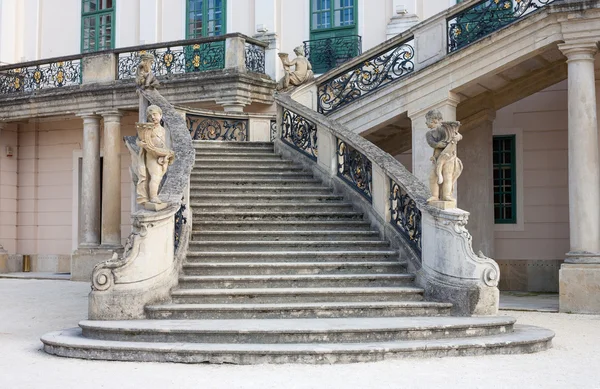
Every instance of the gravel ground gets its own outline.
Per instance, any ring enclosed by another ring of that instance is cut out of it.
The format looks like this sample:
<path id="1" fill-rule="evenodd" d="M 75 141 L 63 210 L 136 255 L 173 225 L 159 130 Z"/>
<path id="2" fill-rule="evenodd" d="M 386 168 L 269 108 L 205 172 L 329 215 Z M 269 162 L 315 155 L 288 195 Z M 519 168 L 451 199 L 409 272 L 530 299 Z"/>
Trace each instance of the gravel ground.
<path id="1" fill-rule="evenodd" d="M 317 366 L 307 365 L 264 365 L 244 366 L 222 365 L 195 365 L 91 361 L 53 357 L 41 351 L 40 336 L 47 332 L 76 326 L 78 321 L 86 317 L 89 283 L 61 281 L 0 279 L 0 389 L 105 388 L 185 389 L 238 388 L 325 388 L 329 389 L 342 388 L 462 388 L 585 388 L 600 389 L 600 369 L 598 365 L 600 351 L 600 316 L 533 312 L 501 311 L 502 315 L 516 316 L 519 323 L 542 326 L 556 331 L 553 349 L 539 354 L 428 359 L 395 360 L 373 363 Z"/>

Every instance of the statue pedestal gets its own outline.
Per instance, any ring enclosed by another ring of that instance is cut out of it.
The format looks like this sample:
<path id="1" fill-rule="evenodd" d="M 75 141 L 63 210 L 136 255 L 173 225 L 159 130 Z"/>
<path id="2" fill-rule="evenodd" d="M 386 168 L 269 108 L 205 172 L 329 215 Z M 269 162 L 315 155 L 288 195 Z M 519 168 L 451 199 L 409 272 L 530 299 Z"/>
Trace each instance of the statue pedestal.
<path id="1" fill-rule="evenodd" d="M 155 211 L 159 211 L 164 209 L 167 208 L 168 204 L 166 203 L 157 203 L 147 202 L 145 203 L 144 204 L 144 208 L 148 210 Z"/>
<path id="2" fill-rule="evenodd" d="M 428 205 L 444 210 L 450 209 L 457 208 L 457 204 L 456 200 L 451 201 L 433 200 L 432 201 L 428 201 Z"/>

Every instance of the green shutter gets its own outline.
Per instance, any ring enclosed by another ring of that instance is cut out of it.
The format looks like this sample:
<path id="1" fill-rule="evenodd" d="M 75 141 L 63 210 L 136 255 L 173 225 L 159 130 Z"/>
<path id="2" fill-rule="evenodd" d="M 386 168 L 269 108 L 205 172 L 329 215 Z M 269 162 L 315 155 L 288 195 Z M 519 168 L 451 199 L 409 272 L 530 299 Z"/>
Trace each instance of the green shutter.
<path id="1" fill-rule="evenodd" d="M 85 53 L 90 52 L 113 49 L 115 33 L 114 29 L 115 25 L 115 12 L 116 0 L 82 0 L 81 39 L 81 52 Z"/>
<path id="2" fill-rule="evenodd" d="M 515 151 L 516 141 L 515 135 L 507 136 L 493 136 L 493 178 L 494 200 L 494 218 L 496 224 L 513 224 L 517 222 L 517 217 L 516 212 L 517 208 L 516 197 L 516 155 Z"/>

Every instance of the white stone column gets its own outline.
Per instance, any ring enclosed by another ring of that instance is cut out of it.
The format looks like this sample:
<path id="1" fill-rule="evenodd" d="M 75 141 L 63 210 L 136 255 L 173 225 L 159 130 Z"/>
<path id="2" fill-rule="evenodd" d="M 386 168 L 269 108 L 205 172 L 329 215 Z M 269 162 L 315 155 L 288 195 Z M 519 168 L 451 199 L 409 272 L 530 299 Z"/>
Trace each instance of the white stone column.
<path id="1" fill-rule="evenodd" d="M 425 116 L 429 110 L 436 109 L 442 113 L 444 121 L 456 121 L 456 108 L 459 102 L 458 97 L 451 93 L 448 98 L 419 111 L 407 112 L 412 122 L 412 174 L 428 186 L 428 179 L 432 164 L 430 160 L 434 150 L 427 144 L 425 135 L 429 129 L 427 126 Z"/>
<path id="2" fill-rule="evenodd" d="M 80 237 L 79 248 L 86 248 L 98 247 L 100 243 L 100 145 L 100 117 L 94 114 L 80 114 L 84 122 L 83 135 L 83 159 L 82 163 L 81 200 L 81 204 L 82 224 L 80 228 Z"/>
<path id="3" fill-rule="evenodd" d="M 594 56 L 597 51 L 596 42 L 588 44 L 562 44 L 558 46 L 567 57 L 568 69 L 568 152 L 569 194 L 570 248 L 566 262 L 579 263 L 600 263 L 600 172 L 598 142 L 598 130 L 596 106 L 594 62 Z"/>
<path id="4" fill-rule="evenodd" d="M 120 119 L 122 115 L 118 110 L 114 110 L 102 113 L 104 123 L 103 150 L 104 154 L 103 159 L 102 182 L 102 214 L 101 243 L 103 247 L 110 248 L 121 248 L 121 167 L 120 160 L 121 138 Z"/>
<path id="5" fill-rule="evenodd" d="M 600 313 L 600 296 L 597 292 L 600 281 L 600 176 L 597 113 L 594 68 L 594 56 L 597 51 L 596 41 L 589 43 L 570 43 L 560 44 L 559 48 L 567 58 L 568 68 L 568 147 L 570 250 L 559 272 L 559 308 L 561 312 L 576 313 Z"/>

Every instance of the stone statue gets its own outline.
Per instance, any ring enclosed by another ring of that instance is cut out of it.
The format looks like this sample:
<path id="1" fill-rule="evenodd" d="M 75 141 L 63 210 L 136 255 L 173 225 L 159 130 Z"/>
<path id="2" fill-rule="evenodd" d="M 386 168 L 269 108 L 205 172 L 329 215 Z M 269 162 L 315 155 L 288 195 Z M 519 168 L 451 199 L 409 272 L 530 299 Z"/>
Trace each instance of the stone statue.
<path id="1" fill-rule="evenodd" d="M 284 67 L 285 75 L 279 82 L 277 88 L 279 90 L 284 90 L 292 86 L 298 86 L 313 79 L 314 75 L 311 64 L 304 56 L 303 50 L 302 46 L 299 46 L 294 49 L 294 53 L 298 56 L 293 60 L 289 61 L 287 53 L 278 53 Z M 290 66 L 295 66 L 295 71 L 290 71 Z"/>
<path id="2" fill-rule="evenodd" d="M 148 123 L 136 123 L 137 137 L 130 137 L 136 139 L 134 144 L 131 139 L 127 139 L 126 144 L 132 156 L 132 170 L 136 184 L 136 203 L 144 205 L 145 209 L 156 210 L 164 209 L 167 205 L 161 202 L 158 196 L 159 189 L 162 179 L 166 172 L 169 165 L 173 163 L 174 159 L 174 152 L 168 148 L 166 138 L 167 133 L 164 127 L 160 124 L 162 117 L 162 112 L 161 108 L 155 105 L 150 105 L 146 111 Z"/>
<path id="3" fill-rule="evenodd" d="M 448 207 L 452 208 L 456 206 L 456 201 L 452 196 L 454 185 L 463 170 L 463 164 L 457 156 L 457 143 L 463 138 L 459 132 L 460 122 L 456 121 L 444 121 L 441 113 L 437 110 L 431 110 L 426 115 L 426 121 L 427 127 L 431 129 L 426 134 L 427 143 L 434 149 L 433 156 L 429 159 L 434 163 L 429 178 L 429 183 L 432 196 L 428 199 L 428 203 L 437 202 L 453 202 Z"/>
<path id="4" fill-rule="evenodd" d="M 140 62 L 137 67 L 136 76 L 136 84 L 140 87 L 144 89 L 153 89 L 159 86 L 159 83 L 152 71 L 152 65 L 155 59 L 153 55 L 148 53 L 144 53 L 140 55 Z"/>

